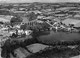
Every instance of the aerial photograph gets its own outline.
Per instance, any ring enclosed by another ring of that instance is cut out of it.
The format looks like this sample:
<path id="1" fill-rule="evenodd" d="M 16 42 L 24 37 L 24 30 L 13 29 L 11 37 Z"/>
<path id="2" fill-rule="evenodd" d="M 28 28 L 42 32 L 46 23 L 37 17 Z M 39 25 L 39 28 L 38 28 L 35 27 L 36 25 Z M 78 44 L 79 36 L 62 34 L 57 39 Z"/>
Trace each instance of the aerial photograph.
<path id="1" fill-rule="evenodd" d="M 80 0 L 0 0 L 0 58 L 80 58 Z"/>

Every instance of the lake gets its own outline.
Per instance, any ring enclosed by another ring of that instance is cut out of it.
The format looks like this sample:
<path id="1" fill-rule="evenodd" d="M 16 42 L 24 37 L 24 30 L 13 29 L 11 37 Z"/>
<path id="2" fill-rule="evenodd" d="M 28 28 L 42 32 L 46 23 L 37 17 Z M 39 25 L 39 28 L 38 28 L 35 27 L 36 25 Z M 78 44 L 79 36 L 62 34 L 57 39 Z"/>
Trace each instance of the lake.
<path id="1" fill-rule="evenodd" d="M 79 41 L 80 39 L 80 33 L 76 33 L 64 32 L 57 32 L 51 31 L 48 31 L 44 32 L 39 32 L 38 35 L 38 40 L 44 42 L 45 43 L 49 43 L 53 44 L 55 42 L 59 42 L 62 41 L 60 42 L 68 41 L 66 42 L 73 41 Z"/>

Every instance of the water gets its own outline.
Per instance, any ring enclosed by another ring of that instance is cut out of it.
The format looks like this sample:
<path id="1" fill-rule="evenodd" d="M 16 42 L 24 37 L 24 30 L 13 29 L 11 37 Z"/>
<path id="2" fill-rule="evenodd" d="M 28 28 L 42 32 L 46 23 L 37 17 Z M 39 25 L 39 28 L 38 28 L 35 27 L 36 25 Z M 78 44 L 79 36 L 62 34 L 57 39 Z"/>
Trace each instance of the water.
<path id="1" fill-rule="evenodd" d="M 76 33 L 64 32 L 58 32 L 50 31 L 50 34 L 49 31 L 47 35 L 45 31 L 45 34 L 39 32 L 38 40 L 40 41 L 50 43 L 48 42 L 53 43 L 56 41 L 76 41 L 80 40 L 80 33 Z M 42 36 L 42 34 L 43 34 L 43 35 Z"/>

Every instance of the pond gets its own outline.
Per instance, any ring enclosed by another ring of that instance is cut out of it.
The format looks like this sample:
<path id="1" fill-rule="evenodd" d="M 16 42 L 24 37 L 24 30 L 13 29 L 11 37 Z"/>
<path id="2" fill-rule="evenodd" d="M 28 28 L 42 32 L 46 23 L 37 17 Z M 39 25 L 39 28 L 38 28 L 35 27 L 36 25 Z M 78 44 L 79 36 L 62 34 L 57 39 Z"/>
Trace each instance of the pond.
<path id="1" fill-rule="evenodd" d="M 55 42 L 63 42 L 67 41 L 68 42 L 75 41 L 79 41 L 80 39 L 80 33 L 76 33 L 64 32 L 57 32 L 51 31 L 48 31 L 44 32 L 38 32 L 37 36 L 38 40 L 43 42 L 46 43 L 51 43 L 51 44 Z"/>

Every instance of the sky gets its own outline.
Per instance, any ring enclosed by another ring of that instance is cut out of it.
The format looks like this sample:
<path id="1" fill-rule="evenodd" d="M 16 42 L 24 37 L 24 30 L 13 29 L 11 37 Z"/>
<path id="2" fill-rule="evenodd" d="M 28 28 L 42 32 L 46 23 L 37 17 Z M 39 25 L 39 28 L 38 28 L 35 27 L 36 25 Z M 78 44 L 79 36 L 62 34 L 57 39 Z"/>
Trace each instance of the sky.
<path id="1" fill-rule="evenodd" d="M 6 2 L 9 3 L 7 2 L 12 3 L 17 3 L 20 2 L 18 3 L 23 2 L 53 2 L 51 3 L 56 2 L 80 2 L 80 0 L 0 0 L 1 4 L 2 2 Z"/>

